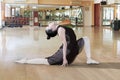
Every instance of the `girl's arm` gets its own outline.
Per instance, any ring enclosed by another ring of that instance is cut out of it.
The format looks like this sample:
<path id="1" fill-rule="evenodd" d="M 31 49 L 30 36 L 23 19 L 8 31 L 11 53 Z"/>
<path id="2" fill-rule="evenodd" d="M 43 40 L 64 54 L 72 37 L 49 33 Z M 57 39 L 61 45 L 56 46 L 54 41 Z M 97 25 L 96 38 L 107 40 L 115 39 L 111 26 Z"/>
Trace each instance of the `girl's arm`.
<path id="1" fill-rule="evenodd" d="M 67 52 L 66 54 L 67 50 L 67 44 L 65 34 L 65 29 L 61 27 L 58 29 L 58 34 L 63 44 L 63 62 L 62 66 L 67 66 L 68 64 L 68 60 L 67 62 L 66 56 Z"/>

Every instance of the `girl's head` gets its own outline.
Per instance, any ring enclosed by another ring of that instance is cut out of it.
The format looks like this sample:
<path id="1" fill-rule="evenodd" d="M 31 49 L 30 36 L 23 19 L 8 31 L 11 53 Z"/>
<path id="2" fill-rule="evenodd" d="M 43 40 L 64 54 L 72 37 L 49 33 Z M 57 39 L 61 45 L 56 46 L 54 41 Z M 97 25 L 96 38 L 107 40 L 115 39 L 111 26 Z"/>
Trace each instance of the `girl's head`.
<path id="1" fill-rule="evenodd" d="M 57 35 L 57 28 L 58 24 L 54 22 L 51 23 L 47 26 L 45 31 L 47 35 L 47 39 L 51 39 L 49 38 L 53 37 Z"/>

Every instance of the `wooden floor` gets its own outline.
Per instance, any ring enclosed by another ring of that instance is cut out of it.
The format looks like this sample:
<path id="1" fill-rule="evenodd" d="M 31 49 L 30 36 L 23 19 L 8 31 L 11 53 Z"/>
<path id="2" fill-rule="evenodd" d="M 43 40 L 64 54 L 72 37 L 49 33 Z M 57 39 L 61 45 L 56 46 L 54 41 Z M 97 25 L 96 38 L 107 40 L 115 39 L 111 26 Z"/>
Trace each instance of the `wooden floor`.
<path id="1" fill-rule="evenodd" d="M 85 52 L 83 50 L 78 56 L 75 61 L 71 65 L 67 67 L 57 66 L 37 65 L 19 64 L 14 63 L 16 60 L 27 57 L 28 58 L 45 57 L 51 55 L 58 49 L 61 44 L 61 43 L 58 37 L 53 38 L 50 40 L 46 40 L 46 36 L 44 31 L 46 27 L 37 28 L 39 27 L 32 27 L 26 26 L 22 28 L 5 28 L 2 30 L 0 30 L 0 80 L 120 80 L 120 31 L 113 31 L 109 28 L 103 27 L 98 28 L 88 27 L 81 27 L 75 30 L 74 30 L 78 38 L 85 36 L 89 37 L 91 44 L 92 59 L 93 58 L 101 63 L 98 65 L 87 65 L 86 62 Z"/>

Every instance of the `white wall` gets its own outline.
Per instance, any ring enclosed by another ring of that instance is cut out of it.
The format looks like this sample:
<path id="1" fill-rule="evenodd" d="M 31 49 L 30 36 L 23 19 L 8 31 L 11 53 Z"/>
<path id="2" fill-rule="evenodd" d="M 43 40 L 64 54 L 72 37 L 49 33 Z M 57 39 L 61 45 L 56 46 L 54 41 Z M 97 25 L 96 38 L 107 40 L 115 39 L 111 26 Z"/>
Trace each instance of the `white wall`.
<path id="1" fill-rule="evenodd" d="M 94 0 L 94 3 L 99 3 L 103 0 Z"/>
<path id="2" fill-rule="evenodd" d="M 113 4 L 115 1 L 116 0 L 107 0 L 107 4 Z"/>
<path id="3" fill-rule="evenodd" d="M 84 26 L 91 26 L 92 24 L 92 7 L 88 6 L 86 7 L 84 7 Z"/>
<path id="4" fill-rule="evenodd" d="M 115 3 L 120 3 L 120 0 L 114 0 Z"/>
<path id="5" fill-rule="evenodd" d="M 2 25 L 1 20 L 1 11 L 2 13 L 1 8 L 1 0 L 0 2 L 0 28 L 2 28 L 1 23 Z"/>
<path id="6" fill-rule="evenodd" d="M 107 1 L 107 4 L 120 3 L 120 0 L 104 0 L 102 1 Z M 103 0 L 94 0 L 94 3 L 99 3 Z"/>
<path id="7" fill-rule="evenodd" d="M 38 0 L 4 0 L 5 3 L 33 3 L 37 4 L 38 2 Z"/>

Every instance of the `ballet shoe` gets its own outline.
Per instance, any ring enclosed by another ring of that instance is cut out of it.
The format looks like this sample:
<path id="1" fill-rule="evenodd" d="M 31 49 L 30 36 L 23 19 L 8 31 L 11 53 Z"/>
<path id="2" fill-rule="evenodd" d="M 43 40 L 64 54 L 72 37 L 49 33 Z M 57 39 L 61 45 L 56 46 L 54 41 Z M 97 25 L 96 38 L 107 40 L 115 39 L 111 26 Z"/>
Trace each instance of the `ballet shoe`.
<path id="1" fill-rule="evenodd" d="M 24 59 L 23 59 L 15 61 L 16 63 L 25 64 L 27 60 L 26 58 Z"/>
<path id="2" fill-rule="evenodd" d="M 88 59 L 90 60 L 87 60 L 87 64 L 99 64 L 99 62 L 92 59 Z"/>

